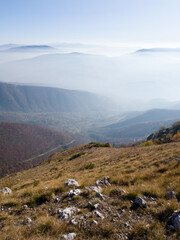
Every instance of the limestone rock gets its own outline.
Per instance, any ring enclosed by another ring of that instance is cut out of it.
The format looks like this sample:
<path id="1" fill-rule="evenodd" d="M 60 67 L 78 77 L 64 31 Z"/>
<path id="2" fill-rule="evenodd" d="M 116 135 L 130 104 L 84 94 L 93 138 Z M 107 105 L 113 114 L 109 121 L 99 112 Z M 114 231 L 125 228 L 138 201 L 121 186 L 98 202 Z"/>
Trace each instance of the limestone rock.
<path id="1" fill-rule="evenodd" d="M 136 197 L 135 202 L 135 204 L 137 204 L 142 207 L 144 208 L 148 207 L 147 206 L 144 200 L 140 197 Z"/>
<path id="2" fill-rule="evenodd" d="M 174 214 L 173 212 L 172 216 L 169 217 L 168 222 L 170 228 L 175 230 L 179 230 L 180 228 L 180 211 L 174 211 Z"/>
<path id="3" fill-rule="evenodd" d="M 97 180 L 96 182 L 96 186 L 102 186 L 103 187 L 112 185 L 109 183 L 109 178 L 107 175 L 106 178 L 105 176 L 103 180 Z"/>
<path id="4" fill-rule="evenodd" d="M 98 222 L 95 220 L 93 220 L 92 223 L 96 225 L 98 225 Z"/>
<path id="5" fill-rule="evenodd" d="M 70 233 L 66 235 L 61 236 L 63 237 L 61 238 L 67 240 L 71 240 L 75 239 L 76 235 L 76 233 Z"/>
<path id="6" fill-rule="evenodd" d="M 60 200 L 57 196 L 54 200 L 54 203 L 58 203 Z"/>
<path id="7" fill-rule="evenodd" d="M 87 203 L 86 208 L 90 209 L 90 211 L 92 211 L 96 209 L 101 205 L 98 203 L 94 205 L 90 202 L 88 202 L 88 205 Z"/>
<path id="8" fill-rule="evenodd" d="M 32 222 L 31 218 L 27 218 L 24 220 L 24 224 L 30 224 Z"/>
<path id="9" fill-rule="evenodd" d="M 70 223 L 74 224 L 72 225 L 77 225 L 78 224 L 78 220 L 74 217 L 72 217 L 70 221 Z"/>
<path id="10" fill-rule="evenodd" d="M 96 196 L 103 200 L 104 200 L 108 197 L 107 196 L 100 194 L 102 193 L 96 192 Z"/>
<path id="11" fill-rule="evenodd" d="M 131 207 L 132 210 L 134 210 L 140 207 L 142 208 L 146 208 L 147 206 L 147 205 L 144 200 L 145 199 L 143 199 L 140 197 L 136 197 L 135 201 Z"/>
<path id="12" fill-rule="evenodd" d="M 88 186 L 90 187 L 85 187 L 85 190 L 91 190 L 95 192 L 99 192 L 99 194 L 102 190 L 101 187 L 97 186 L 99 187 L 93 186 Z"/>
<path id="13" fill-rule="evenodd" d="M 60 209 L 59 212 L 59 218 L 63 220 L 67 219 L 74 213 L 80 210 L 75 207 L 67 207 L 67 208 L 63 210 L 64 209 Z"/>
<path id="14" fill-rule="evenodd" d="M 4 195 L 8 194 L 12 194 L 12 190 L 10 188 L 6 187 L 1 190 L 1 191 Z"/>
<path id="15" fill-rule="evenodd" d="M 170 191 L 166 192 L 166 197 L 167 199 L 171 199 L 176 198 L 175 192 L 173 191 Z"/>
<path id="16" fill-rule="evenodd" d="M 104 216 L 98 211 L 96 210 L 92 213 L 95 213 L 93 214 L 102 219 L 104 219 Z"/>
<path id="17" fill-rule="evenodd" d="M 79 195 L 81 192 L 81 190 L 79 189 L 73 189 L 75 190 L 70 190 L 67 194 L 68 197 L 71 197 Z"/>
<path id="18" fill-rule="evenodd" d="M 73 186 L 78 187 L 79 185 L 79 184 L 76 180 L 72 179 L 69 179 L 64 182 L 65 185 L 70 187 Z"/>

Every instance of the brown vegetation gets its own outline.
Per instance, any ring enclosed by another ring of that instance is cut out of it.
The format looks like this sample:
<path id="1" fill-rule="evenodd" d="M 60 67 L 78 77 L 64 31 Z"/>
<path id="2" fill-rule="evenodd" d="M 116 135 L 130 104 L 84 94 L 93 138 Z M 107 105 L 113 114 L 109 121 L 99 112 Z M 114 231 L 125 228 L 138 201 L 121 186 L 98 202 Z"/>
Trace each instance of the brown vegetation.
<path id="1" fill-rule="evenodd" d="M 172 231 L 167 228 L 167 220 L 174 210 L 179 210 L 180 206 L 179 198 L 180 194 L 180 187 L 179 183 L 180 173 L 180 142 L 160 145 L 142 146 L 125 148 L 103 147 L 94 147 L 90 148 L 90 145 L 85 145 L 70 149 L 54 155 L 46 161 L 32 169 L 14 174 L 4 178 L 0 179 L 0 189 L 6 186 L 10 187 L 13 191 L 12 195 L 4 195 L 0 194 L 1 207 L 0 214 L 0 230 L 2 239 L 11 239 L 16 240 L 23 239 L 60 239 L 62 234 L 66 234 L 74 231 L 77 235 L 76 239 L 124 239 L 126 238 L 136 240 L 148 239 L 169 240 L 178 239 L 180 235 L 178 231 Z M 74 225 L 58 219 L 55 209 L 60 208 L 64 208 L 68 205 L 80 208 L 77 217 L 88 213 L 91 217 L 87 221 L 88 227 L 81 225 Z M 84 186 L 90 186 L 94 185 L 95 181 L 104 177 L 109 175 L 111 186 L 104 187 L 102 193 L 108 197 L 104 201 L 96 198 L 94 192 L 88 192 L 84 190 Z M 64 198 L 68 190 L 62 183 L 69 178 L 73 178 L 79 182 L 83 194 L 70 198 Z M 86 207 L 88 201 L 93 198 L 94 203 L 99 203 L 105 218 L 101 220 L 91 214 Z M 147 204 L 147 209 L 139 209 L 132 211 L 130 207 L 136 196 L 140 196 L 144 198 Z M 166 191 L 174 191 L 178 199 L 166 199 Z M 24 225 L 23 220 L 28 217 L 32 218 L 32 223 L 28 225 Z M 81 152 L 86 153 L 70 161 L 70 157 Z M 95 167 L 93 169 L 84 167 L 93 163 Z M 60 203 L 53 203 L 56 196 L 60 199 Z M 97 220 L 99 225 L 91 225 L 92 220 Z M 30 207 L 24 211 L 22 207 L 26 204 Z M 10 211 L 8 207 L 10 203 Z"/>
<path id="2" fill-rule="evenodd" d="M 27 124 L 9 123 L 0 123 L 0 176 L 25 169 L 31 167 L 36 164 L 43 160 L 35 157 L 54 148 L 61 145 L 64 145 L 72 140 L 72 138 L 58 131 L 54 131 L 54 130 L 43 127 Z M 33 158 L 32 160 L 29 158 Z"/>

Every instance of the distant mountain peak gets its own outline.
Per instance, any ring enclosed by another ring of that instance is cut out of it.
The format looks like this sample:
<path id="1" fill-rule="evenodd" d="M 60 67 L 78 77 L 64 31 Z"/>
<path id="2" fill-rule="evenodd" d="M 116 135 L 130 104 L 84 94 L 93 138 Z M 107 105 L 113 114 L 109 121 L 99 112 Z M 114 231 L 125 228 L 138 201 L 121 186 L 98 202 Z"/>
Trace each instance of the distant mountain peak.
<path id="1" fill-rule="evenodd" d="M 18 46 L 12 47 L 8 50 L 13 52 L 16 51 L 14 52 L 19 51 L 32 51 L 36 50 L 34 51 L 40 50 L 40 51 L 44 50 L 42 51 L 46 50 L 45 51 L 49 50 L 53 50 L 54 48 L 50 46 L 46 45 L 25 45 L 21 46 Z"/>
<path id="2" fill-rule="evenodd" d="M 136 53 L 167 53 L 171 52 L 175 53 L 176 52 L 180 52 L 180 48 L 146 48 L 148 49 L 143 48 L 145 49 L 140 49 L 135 52 Z"/>

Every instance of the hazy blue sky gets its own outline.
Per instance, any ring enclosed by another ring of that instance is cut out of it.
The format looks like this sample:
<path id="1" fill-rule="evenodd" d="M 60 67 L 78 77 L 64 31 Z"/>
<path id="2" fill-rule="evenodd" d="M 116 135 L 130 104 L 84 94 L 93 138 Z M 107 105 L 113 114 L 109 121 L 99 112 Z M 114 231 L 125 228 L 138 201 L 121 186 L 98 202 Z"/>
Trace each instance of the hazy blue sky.
<path id="1" fill-rule="evenodd" d="M 134 43 L 147 43 L 151 42 L 156 43 L 174 43 L 178 44 L 180 41 L 180 0 L 0 0 L 0 43 L 16 42 L 23 43 L 31 43 L 66 42 L 88 42 L 109 43 L 113 42 Z"/>

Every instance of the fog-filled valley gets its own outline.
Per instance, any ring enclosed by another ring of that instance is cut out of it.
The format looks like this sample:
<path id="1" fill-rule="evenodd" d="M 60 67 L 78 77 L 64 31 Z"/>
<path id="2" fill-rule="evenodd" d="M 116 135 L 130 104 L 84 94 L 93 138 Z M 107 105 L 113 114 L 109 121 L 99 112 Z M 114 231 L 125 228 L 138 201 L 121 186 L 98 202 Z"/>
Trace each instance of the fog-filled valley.
<path id="1" fill-rule="evenodd" d="M 120 56 L 115 56 L 111 57 L 106 55 L 106 49 L 104 46 L 104 54 L 89 53 L 93 46 L 73 44 L 74 47 L 65 47 L 65 53 L 62 52 L 63 47 L 59 48 L 48 45 L 8 47 L 6 50 L 1 50 L 0 55 L 0 59 L 6 59 L 6 55 L 12 55 L 11 61 L 4 60 L 0 65 L 0 77 L 1 81 L 6 82 L 46 86 L 56 87 L 75 90 L 81 90 L 99 94 L 114 100 L 122 110 L 145 110 L 153 108 L 171 108 L 175 109 L 180 108 L 180 103 L 178 97 L 179 90 L 180 62 L 180 53 L 179 49 L 160 48 L 148 49 L 137 49 Z M 17 57 L 19 60 L 12 60 Z M 169 78 L 171 82 L 169 85 Z"/>

